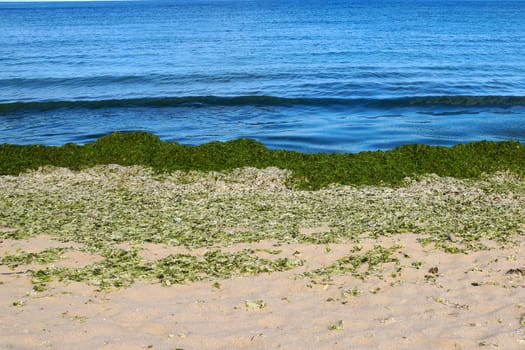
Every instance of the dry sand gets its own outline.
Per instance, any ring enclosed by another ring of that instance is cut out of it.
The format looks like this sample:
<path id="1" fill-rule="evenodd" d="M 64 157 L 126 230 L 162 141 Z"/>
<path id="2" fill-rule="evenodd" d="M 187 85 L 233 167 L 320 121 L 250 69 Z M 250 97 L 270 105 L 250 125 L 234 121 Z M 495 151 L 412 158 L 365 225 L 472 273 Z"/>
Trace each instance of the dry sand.
<path id="1" fill-rule="evenodd" d="M 462 254 L 450 254 L 420 245 L 416 235 L 402 234 L 380 239 L 383 246 L 401 245 L 398 254 L 404 267 L 398 277 L 391 277 L 394 267 L 386 264 L 379 277 L 370 277 L 363 281 L 350 275 L 334 275 L 332 282 L 315 284 L 301 273 L 332 264 L 351 250 L 353 243 L 324 245 L 302 244 L 282 244 L 280 256 L 300 255 L 306 261 L 305 265 L 285 272 L 238 277 L 230 279 L 169 286 L 139 282 L 128 288 L 106 292 L 95 291 L 95 287 L 78 282 L 66 284 L 54 282 L 42 293 L 33 292 L 29 277 L 24 273 L 30 266 L 20 266 L 13 270 L 4 265 L 0 266 L 0 349 L 421 349 L 474 349 L 483 348 L 516 349 L 525 348 L 525 281 L 525 238 L 519 238 L 516 246 Z M 25 251 L 40 251 L 46 247 L 73 246 L 52 240 L 48 235 L 21 240 L 1 240 L 0 255 L 13 254 L 19 248 Z M 98 257 L 70 249 L 65 259 L 56 263 L 70 266 L 81 266 L 95 261 Z M 172 252 L 170 247 L 149 244 L 142 247 L 143 257 L 157 259 Z M 273 241 L 230 246 L 234 250 L 246 247 L 275 249 Z M 378 241 L 364 240 L 361 245 L 370 247 Z M 417 261 L 422 263 L 419 269 L 412 267 Z"/>
<path id="2" fill-rule="evenodd" d="M 85 244 L 102 243 L 112 249 L 137 250 L 143 262 L 153 264 L 171 254 L 190 254 L 200 258 L 216 246 L 225 252 L 245 252 L 269 260 L 283 258 L 304 260 L 304 264 L 285 271 L 167 286 L 154 281 L 138 279 L 127 288 L 98 291 L 95 285 L 78 282 L 51 282 L 43 291 L 35 292 L 28 270 L 36 271 L 44 267 L 35 263 L 10 268 L 4 259 L 0 265 L 0 350 L 9 349 L 474 349 L 480 348 L 525 349 L 525 188 L 522 179 L 503 173 L 473 181 L 431 177 L 409 182 L 405 188 L 335 187 L 315 192 L 294 191 L 285 186 L 287 172 L 276 169 L 245 169 L 226 174 L 177 173 L 159 177 L 140 167 L 106 166 L 75 172 L 65 169 L 43 169 L 16 177 L 0 177 L 0 257 L 40 252 L 53 247 L 66 248 L 59 260 L 45 265 L 79 269 L 104 260 L 104 249 L 87 250 Z M 362 280 L 354 272 L 326 275 L 305 274 L 331 265 L 355 251 L 357 243 L 362 246 L 360 258 L 378 244 L 391 249 L 398 261 L 381 264 Z M 418 239 L 447 241 L 439 250 L 434 244 L 422 245 Z M 468 254 L 451 254 L 446 248 L 467 248 Z M 394 234 L 410 227 L 419 232 Z M 20 233 L 24 239 L 7 239 Z M 316 245 L 306 242 L 340 242 Z M 491 249 L 478 250 L 482 243 Z"/>

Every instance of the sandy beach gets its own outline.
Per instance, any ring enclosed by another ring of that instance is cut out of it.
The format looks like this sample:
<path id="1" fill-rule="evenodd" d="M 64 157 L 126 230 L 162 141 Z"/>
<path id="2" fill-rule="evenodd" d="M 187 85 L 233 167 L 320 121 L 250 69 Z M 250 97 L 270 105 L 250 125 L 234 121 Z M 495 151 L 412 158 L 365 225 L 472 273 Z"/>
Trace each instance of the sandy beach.
<path id="1" fill-rule="evenodd" d="M 38 233 L 27 225 L 17 225 L 6 215 L 0 218 L 2 237 L 0 244 L 0 349 L 410 349 L 429 348 L 434 349 L 525 348 L 525 239 L 521 231 L 519 215 L 523 208 L 523 181 L 506 178 L 498 191 L 466 201 L 490 217 L 488 206 L 498 203 L 516 210 L 518 226 L 502 240 L 484 234 L 476 244 L 468 243 L 466 233 L 447 234 L 446 240 L 452 245 L 426 243 L 425 227 L 419 232 L 400 232 L 378 235 L 373 230 L 331 240 L 312 240 L 337 231 L 338 219 L 312 210 L 297 222 L 295 237 L 273 235 L 269 238 L 194 245 L 123 239 L 108 241 L 111 248 L 137 252 L 140 264 L 156 266 L 167 257 L 192 255 L 198 262 L 218 247 L 226 254 L 240 252 L 257 260 L 244 260 L 242 268 L 226 278 L 219 278 L 208 272 L 196 280 L 178 284 L 162 278 L 136 278 L 126 286 L 103 288 L 93 279 L 80 282 L 55 276 L 39 291 L 35 290 L 35 271 L 46 268 L 64 271 L 80 270 L 103 263 L 107 257 L 102 249 L 89 248 L 92 242 L 73 238 L 60 231 L 45 230 L 43 218 L 51 214 L 32 215 L 42 231 Z M 162 185 L 183 196 L 181 186 L 210 185 L 209 175 L 183 180 L 155 180 L 150 173 L 118 167 L 109 170 L 74 173 L 61 169 L 36 172 L 17 177 L 2 177 L 3 209 L 15 216 L 17 206 L 31 212 L 30 204 L 16 204 L 16 193 L 30 193 L 37 203 L 39 190 L 54 205 L 61 202 L 57 197 L 50 200 L 45 191 L 57 193 L 56 185 L 74 198 L 74 187 L 83 195 L 82 184 L 92 186 L 91 196 L 103 179 L 108 184 L 126 181 L 136 189 L 147 183 L 148 193 L 159 200 L 166 192 L 155 192 L 153 187 Z M 213 186 L 207 186 L 207 199 L 213 194 L 233 196 L 245 193 L 285 196 L 298 194 L 284 188 L 281 173 L 247 170 L 234 182 L 214 177 Z M 467 190 L 451 191 L 462 187 L 459 180 L 432 178 L 412 185 L 412 200 L 415 186 L 422 193 L 441 184 L 449 189 L 447 201 L 454 201 L 453 195 L 466 196 Z M 9 260 L 5 257 L 42 252 L 50 248 L 61 248 L 59 258 L 49 262 Z M 248 234 L 251 227 L 267 227 L 278 224 L 245 220 L 237 207 L 236 211 L 243 225 L 236 225 L 232 236 Z M 281 269 L 268 265 L 269 272 L 246 273 L 246 264 L 276 262 L 298 262 Z M 378 189 L 383 197 L 399 198 L 410 186 L 399 189 Z M 351 191 L 371 193 L 371 189 L 334 188 L 327 190 L 350 196 Z M 497 221 L 487 232 L 500 232 Z M 468 183 L 469 188 L 486 188 L 477 183 Z M 249 173 L 252 178 L 250 187 L 245 180 Z M 79 216 L 91 213 L 83 207 Z M 305 192 L 304 196 L 316 196 L 315 192 Z M 14 237 L 21 232 L 27 233 L 26 237 Z M 502 185 L 512 183 L 513 191 Z M 68 212 L 73 221 L 76 213 Z"/>
<path id="2" fill-rule="evenodd" d="M 525 350 L 525 0 L 306 0 L 0 0 L 0 350 L 442 350 L 472 349 Z"/>

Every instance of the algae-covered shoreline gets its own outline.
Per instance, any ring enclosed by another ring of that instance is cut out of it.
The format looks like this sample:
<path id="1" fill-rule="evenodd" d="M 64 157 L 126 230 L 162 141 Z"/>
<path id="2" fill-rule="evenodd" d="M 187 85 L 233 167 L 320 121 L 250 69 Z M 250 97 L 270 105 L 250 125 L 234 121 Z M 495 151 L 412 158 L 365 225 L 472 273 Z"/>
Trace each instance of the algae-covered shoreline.
<path id="1" fill-rule="evenodd" d="M 417 145 L 404 146 L 385 152 L 364 152 L 357 154 L 303 154 L 295 152 L 269 150 L 254 140 L 242 140 L 191 147 L 162 141 L 149 133 L 114 133 L 84 147 L 71 144 L 60 147 L 2 145 L 0 151 L 0 238 L 20 239 L 47 233 L 57 240 L 82 244 L 85 250 L 103 257 L 102 261 L 82 270 L 41 270 L 35 281 L 39 283 L 54 276 L 66 280 L 91 280 L 98 274 L 96 283 L 107 287 L 131 284 L 135 278 L 184 281 L 229 274 L 208 269 L 219 253 L 219 260 L 231 261 L 232 270 L 258 272 L 292 268 L 302 262 L 290 256 L 276 261 L 260 260 L 251 254 L 224 256 L 220 248 L 228 245 L 273 240 L 279 244 L 288 243 L 330 244 L 406 233 L 417 234 L 421 245 L 430 244 L 449 253 L 468 252 L 511 243 L 515 236 L 525 233 L 525 182 L 523 175 L 525 164 L 525 146 L 517 142 L 480 142 L 446 148 Z M 191 249 L 205 248 L 208 255 L 198 262 L 194 256 L 175 256 L 171 262 L 157 261 L 155 267 L 143 265 L 135 249 L 114 248 L 123 243 L 134 245 L 152 243 Z M 1 261 L 3 265 L 15 266 L 17 261 L 37 261 L 41 256 L 22 253 L 18 256 L 8 256 Z M 158 264 L 193 266 L 171 274 L 158 270 Z M 44 258 L 62 254 L 62 250 L 42 252 Z M 304 234 L 307 228 L 323 228 Z"/>
<path id="2" fill-rule="evenodd" d="M 420 348 L 432 343 L 435 348 L 514 347 L 525 343 L 525 306 L 522 301 L 525 273 L 525 179 L 523 175 L 523 145 L 515 142 L 482 142 L 449 148 L 412 145 L 385 152 L 366 152 L 359 154 L 306 154 L 268 150 L 255 141 L 245 140 L 191 147 L 162 142 L 148 133 L 113 134 L 90 145 L 54 147 L 1 145 L 0 155 L 0 310 L 6 321 L 0 325 L 0 335 L 11 348 L 43 347 L 91 349 L 150 348 L 216 349 L 221 348 L 276 348 L 303 349 L 307 343 L 317 348 L 352 347 L 359 343 L 362 348 Z"/>
<path id="3" fill-rule="evenodd" d="M 483 173 L 492 173 L 498 171 L 510 171 L 522 176 L 525 168 L 525 146 L 517 141 L 494 142 L 484 141 L 456 145 L 452 147 L 431 146 L 418 144 L 402 146 L 388 151 L 363 152 L 356 154 L 330 153 L 309 154 L 280 150 L 270 150 L 255 140 L 243 139 L 225 142 L 214 142 L 197 146 L 184 146 L 174 142 L 164 142 L 152 134 L 140 132 L 122 133 L 118 132 L 103 137 L 92 143 L 81 146 L 70 144 L 58 147 L 35 145 L 0 145 L 0 175 L 16 175 L 25 171 L 49 165 L 77 170 L 84 169 L 97 165 L 116 164 L 127 166 L 138 165 L 149 167 L 160 173 L 178 170 L 224 171 L 245 167 L 265 168 L 272 167 L 290 170 L 289 185 L 304 189 L 319 189 L 333 183 L 345 185 L 398 185 L 407 177 L 430 174 L 460 178 L 477 178 Z"/>

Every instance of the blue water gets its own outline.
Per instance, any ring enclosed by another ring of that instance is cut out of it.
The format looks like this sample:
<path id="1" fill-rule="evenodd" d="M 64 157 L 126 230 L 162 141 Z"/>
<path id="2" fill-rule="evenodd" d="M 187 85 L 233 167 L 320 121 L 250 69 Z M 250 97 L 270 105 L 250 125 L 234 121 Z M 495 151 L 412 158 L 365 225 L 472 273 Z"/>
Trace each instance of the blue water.
<path id="1" fill-rule="evenodd" d="M 450 145 L 478 140 L 525 140 L 525 1 L 487 0 L 335 0 L 170 0 L 162 1 L 0 3 L 0 143 L 61 145 L 70 142 L 83 144 L 114 131 L 144 130 L 153 133 L 165 140 L 194 144 L 247 137 L 261 141 L 270 148 L 317 152 L 352 152 L 390 148 L 411 143 Z"/>

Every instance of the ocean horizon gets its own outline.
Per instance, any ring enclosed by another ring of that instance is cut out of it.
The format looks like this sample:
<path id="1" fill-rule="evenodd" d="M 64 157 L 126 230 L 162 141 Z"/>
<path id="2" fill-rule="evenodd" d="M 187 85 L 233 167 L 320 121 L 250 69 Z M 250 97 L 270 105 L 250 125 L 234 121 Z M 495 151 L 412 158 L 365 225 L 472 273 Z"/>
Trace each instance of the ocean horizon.
<path id="1" fill-rule="evenodd" d="M 0 143 L 58 145 L 69 143 L 86 144 L 115 131 L 147 131 L 165 140 L 191 145 L 250 137 L 273 149 L 284 149 L 305 152 L 353 152 L 390 149 L 401 145 L 416 143 L 446 146 L 480 140 L 525 140 L 525 29 L 522 16 L 525 11 L 525 0 L 460 1 L 396 0 L 387 3 L 377 0 L 324 1 L 316 0 L 279 2 L 272 0 L 164 0 L 160 1 L 20 1 L 0 2 L 0 83 Z"/>

